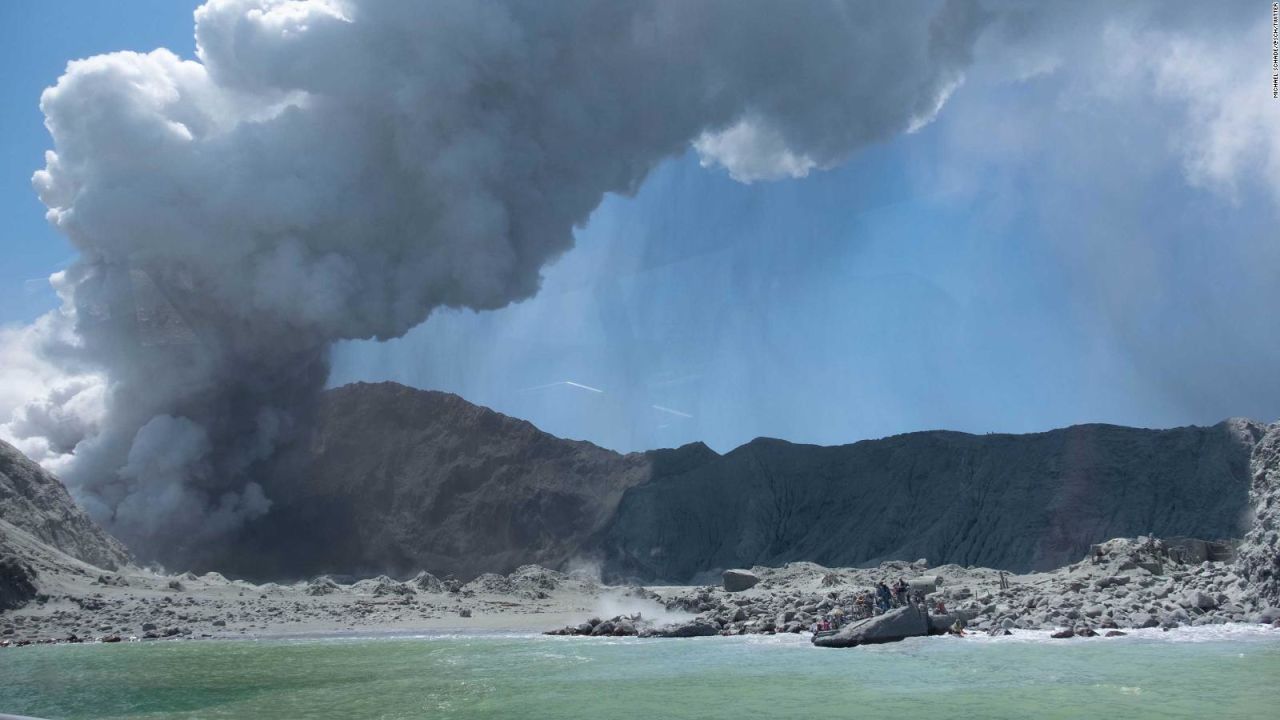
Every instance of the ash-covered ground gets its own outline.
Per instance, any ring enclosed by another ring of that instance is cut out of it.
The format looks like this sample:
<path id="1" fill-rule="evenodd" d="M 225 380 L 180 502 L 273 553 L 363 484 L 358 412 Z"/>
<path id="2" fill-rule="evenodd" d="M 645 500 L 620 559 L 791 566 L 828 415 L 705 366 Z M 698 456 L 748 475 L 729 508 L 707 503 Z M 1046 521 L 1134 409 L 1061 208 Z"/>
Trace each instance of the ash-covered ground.
<path id="1" fill-rule="evenodd" d="M 885 563 L 875 568 L 828 568 L 804 562 L 750 570 L 757 579 L 755 586 L 731 593 L 722 586 L 606 586 L 585 572 L 563 573 L 527 565 L 508 575 L 484 574 L 465 584 L 424 573 L 400 581 L 386 576 L 345 583 L 325 575 L 295 584 L 254 584 L 213 574 L 171 576 L 131 567 L 108 573 L 68 558 L 62 567 L 42 567 L 42 592 L 27 606 L 0 616 L 0 639 L 14 646 L 25 643 L 355 634 L 409 634 L 420 632 L 557 631 L 566 634 L 663 636 L 676 637 L 808 631 L 813 623 L 837 612 L 853 613 L 857 596 L 870 591 L 877 581 L 934 579 L 938 587 L 926 600 L 970 615 L 969 631 L 1121 629 L 1274 622 L 1280 611 L 1256 600 L 1248 580 L 1236 573 L 1233 562 L 1187 559 L 1160 540 L 1116 539 L 1099 546 L 1103 554 L 1048 573 L 1002 576 L 999 570 L 948 565 L 929 568 L 927 561 Z"/>

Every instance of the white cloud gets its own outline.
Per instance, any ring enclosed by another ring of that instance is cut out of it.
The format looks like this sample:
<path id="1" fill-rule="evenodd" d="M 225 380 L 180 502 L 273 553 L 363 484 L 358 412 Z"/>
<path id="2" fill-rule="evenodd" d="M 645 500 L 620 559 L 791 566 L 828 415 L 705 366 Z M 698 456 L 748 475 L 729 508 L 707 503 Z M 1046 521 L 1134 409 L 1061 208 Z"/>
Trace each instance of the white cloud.
<path id="1" fill-rule="evenodd" d="M 82 440 L 95 434 L 105 412 L 106 378 L 79 362 L 80 343 L 74 332 L 74 315 L 69 306 L 48 313 L 29 325 L 0 327 L 0 420 L 0 438 L 14 445 L 34 460 L 56 472 L 67 463 L 74 449 Z"/>
<path id="2" fill-rule="evenodd" d="M 1146 82 L 1156 97 L 1174 102 L 1183 108 L 1183 131 L 1178 135 L 1189 181 L 1237 199 L 1240 183 L 1252 180 L 1271 186 L 1275 199 L 1280 201 L 1280 103 L 1271 97 L 1271 68 L 1265 53 L 1257 51 L 1270 31 L 1269 23 L 1258 23 L 1240 38 L 1208 37 L 1169 32 L 1136 33 L 1112 39 L 1137 57 L 1130 61 L 1138 70 L 1138 82 Z"/>
<path id="3" fill-rule="evenodd" d="M 931 113 L 969 61 L 969 49 L 986 22 L 973 3 L 950 0 L 925 7 L 886 4 L 717 0 L 698 2 L 557 3 L 354 0 L 210 0 L 196 12 L 197 61 L 167 51 L 110 53 L 74 62 L 40 101 L 55 146 L 32 181 L 54 224 L 83 254 L 64 276 L 82 352 L 97 361 L 110 384 L 67 385 L 21 353 L 10 361 L 26 369 L 9 404 L 26 418 L 8 430 L 43 436 L 48 454 L 86 433 L 64 476 L 98 517 L 139 551 L 172 552 L 201 522 L 189 508 L 204 505 L 206 530 L 227 531 L 262 507 L 252 492 L 259 462 L 290 439 L 326 378 L 329 347 L 339 340 L 398 337 L 441 308 L 496 309 L 534 295 L 543 267 L 573 246 L 573 229 L 585 222 L 606 194 L 632 192 L 655 165 L 696 143 L 741 180 L 796 177 L 902 132 Z M 196 446 L 197 434 L 208 448 L 178 455 L 180 468 L 134 473 L 137 444 Z M 61 409 L 94 386 L 102 417 L 80 427 Z M 132 511 L 157 505 L 181 508 L 182 532 Z M 53 357 L 68 376 L 81 371 Z"/>
<path id="4" fill-rule="evenodd" d="M 757 121 L 742 119 L 731 127 L 717 132 L 705 132 L 692 143 L 703 167 L 723 166 L 734 180 L 745 183 L 763 180 L 775 180 L 806 177 L 818 163 L 809 156 L 793 152 L 779 133 Z"/>

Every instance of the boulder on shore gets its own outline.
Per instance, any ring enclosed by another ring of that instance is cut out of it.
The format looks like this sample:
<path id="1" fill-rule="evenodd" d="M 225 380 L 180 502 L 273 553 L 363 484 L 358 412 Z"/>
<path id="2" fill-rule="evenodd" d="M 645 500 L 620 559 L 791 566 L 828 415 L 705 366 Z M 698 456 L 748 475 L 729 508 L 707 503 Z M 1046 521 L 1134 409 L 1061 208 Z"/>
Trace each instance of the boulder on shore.
<path id="1" fill-rule="evenodd" d="M 931 594 L 937 591 L 942 582 L 941 576 L 933 575 L 926 576 L 922 575 L 913 578 L 909 581 L 909 585 L 912 592 L 917 592 L 926 595 Z"/>
<path id="2" fill-rule="evenodd" d="M 1204 610 L 1208 610 L 1216 608 L 1218 604 L 1217 599 L 1202 591 L 1195 590 L 1187 594 L 1182 604 L 1186 607 L 1190 607 Z"/>
<path id="3" fill-rule="evenodd" d="M 928 617 L 924 611 L 912 605 L 908 605 L 865 620 L 848 625 L 832 635 L 816 636 L 813 640 L 814 645 L 822 647 L 852 647 L 865 644 L 875 644 L 899 641 L 908 637 L 927 636 L 930 632 L 930 623 Z"/>
<path id="4" fill-rule="evenodd" d="M 723 585 L 726 592 L 736 592 L 746 590 L 756 585 L 759 581 L 759 577 L 749 570 L 741 569 L 730 569 L 723 572 Z"/>
<path id="5" fill-rule="evenodd" d="M 959 621 L 962 628 L 967 626 L 968 622 L 973 619 L 974 613 L 956 610 L 949 613 L 943 614 L 931 614 L 927 616 L 929 634 L 945 634 Z"/>

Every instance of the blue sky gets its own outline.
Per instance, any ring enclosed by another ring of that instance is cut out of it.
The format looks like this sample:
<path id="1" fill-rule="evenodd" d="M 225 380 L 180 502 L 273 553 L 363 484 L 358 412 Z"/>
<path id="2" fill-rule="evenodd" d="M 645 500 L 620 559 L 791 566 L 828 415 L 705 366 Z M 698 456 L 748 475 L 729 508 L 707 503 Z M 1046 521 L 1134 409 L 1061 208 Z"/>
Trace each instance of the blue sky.
<path id="1" fill-rule="evenodd" d="M 132 0 L 116 3 L 87 0 L 57 0 L 53 2 L 0 2 L 0 100 L 0 210 L 5 220 L 0 226 L 0 288 L 4 289 L 0 309 L 0 323 L 27 322 L 52 307 L 57 301 L 44 278 L 69 264 L 75 254 L 69 243 L 44 222 L 44 209 L 31 187 L 31 174 L 43 165 L 44 152 L 51 146 L 38 105 L 41 91 L 54 83 L 62 73 L 68 61 L 125 48 L 172 47 L 189 56 L 193 51 L 191 8 L 182 3 L 159 0 Z"/>
<path id="2" fill-rule="evenodd" d="M 335 350 L 333 383 L 386 379 L 453 392 L 561 435 L 628 451 L 702 440 L 722 451 L 761 435 L 826 445 L 921 429 L 1026 432 L 1085 422 L 1159 426 L 1211 423 L 1237 414 L 1270 421 L 1280 416 L 1279 254 L 1276 177 L 1229 148 L 1263 138 L 1256 154 L 1275 152 L 1277 106 L 1248 94 L 1250 113 L 1237 122 L 1238 95 L 1214 83 L 1240 75 L 1237 58 L 1257 54 L 1204 50 L 1263 22 L 1223 18 L 1203 33 L 1195 17 L 1133 32 L 1122 41 L 1092 31 L 1060 40 L 1064 57 L 1018 69 L 980 61 L 931 125 L 861 152 L 841 167 L 793 180 L 740 184 L 689 153 L 661 164 L 634 197 L 609 197 L 578 233 L 578 245 L 549 269 L 537 297 L 495 312 L 443 311 L 398 341 L 344 343 Z M 0 67 L 5 68 L 0 126 L 0 323 L 27 323 L 55 305 L 44 278 L 74 257 L 71 247 L 47 226 L 29 180 L 49 143 L 37 104 L 40 90 L 54 81 L 68 59 L 114 50 L 168 47 L 186 58 L 193 54 L 190 11 L 177 2 L 0 3 Z M 1126 53 L 1136 40 L 1185 38 L 1188 50 L 1150 67 Z M 1089 63 L 1080 57 L 1096 45 L 1118 54 Z"/>

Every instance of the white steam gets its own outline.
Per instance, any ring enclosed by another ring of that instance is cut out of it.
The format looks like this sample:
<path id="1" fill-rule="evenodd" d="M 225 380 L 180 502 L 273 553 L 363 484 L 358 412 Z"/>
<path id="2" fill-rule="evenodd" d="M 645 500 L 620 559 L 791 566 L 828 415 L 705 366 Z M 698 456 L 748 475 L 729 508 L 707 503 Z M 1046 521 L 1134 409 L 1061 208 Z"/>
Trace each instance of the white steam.
<path id="1" fill-rule="evenodd" d="M 61 280 L 67 309 L 25 332 L 23 363 L 59 368 L 59 377 L 37 377 L 2 409 L 16 412 L 3 431 L 60 468 L 81 503 L 143 556 L 183 563 L 268 510 L 272 459 L 305 429 L 310 406 L 326 379 L 329 345 L 342 339 L 398 337 L 441 306 L 496 309 L 536 293 L 542 267 L 567 249 L 605 193 L 631 193 L 657 163 L 690 147 L 743 181 L 797 176 L 837 164 L 859 148 L 928 121 L 960 78 L 986 16 L 970 3 L 758 2 L 750 0 L 553 2 L 212 0 L 196 11 L 197 60 L 184 60 L 168 50 L 114 53 L 74 62 L 40 101 L 55 148 L 33 180 L 51 222 L 77 246 L 82 256 Z"/>
<path id="2" fill-rule="evenodd" d="M 639 615 L 641 619 L 657 626 L 690 622 L 698 616 L 694 613 L 678 610 L 670 610 L 656 600 L 632 596 L 623 591 L 604 592 L 599 598 L 593 609 L 594 616 L 604 619 L 610 619 L 621 616 L 628 617 Z"/>

